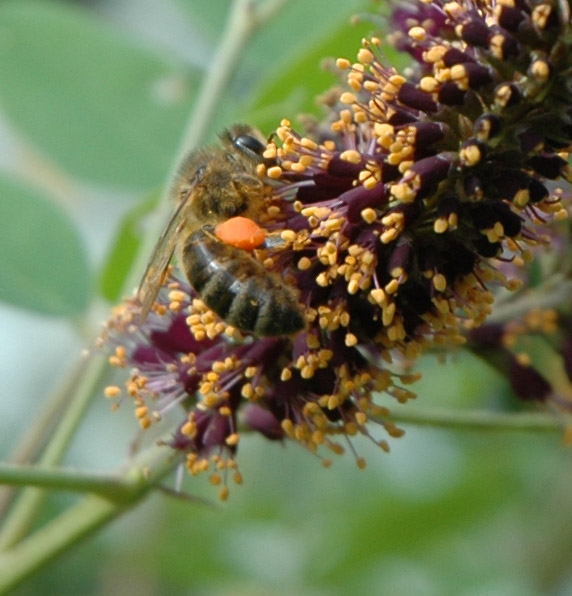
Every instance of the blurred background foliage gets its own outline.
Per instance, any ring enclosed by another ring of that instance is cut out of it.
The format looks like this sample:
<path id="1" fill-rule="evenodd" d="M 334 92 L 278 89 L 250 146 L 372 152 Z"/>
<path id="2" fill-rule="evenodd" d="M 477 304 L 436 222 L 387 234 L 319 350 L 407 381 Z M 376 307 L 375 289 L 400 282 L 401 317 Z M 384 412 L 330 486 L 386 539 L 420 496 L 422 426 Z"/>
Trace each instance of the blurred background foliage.
<path id="1" fill-rule="evenodd" d="M 317 459 L 293 445 L 281 446 L 250 437 L 241 443 L 239 462 L 246 484 L 233 488 L 228 504 L 217 504 L 215 492 L 203 479 L 185 479 L 185 490 L 208 499 L 210 504 L 180 502 L 158 494 L 17 590 L 17 595 L 156 595 L 164 594 L 318 596 L 335 594 L 501 596 L 564 595 L 572 593 L 572 483 L 570 452 L 553 436 L 408 428 L 405 438 L 391 442 L 392 454 L 384 455 L 365 440 L 355 442 L 359 454 L 367 457 L 367 470 L 359 471 L 349 453 L 326 471 Z M 1 452 L 8 454 L 81 351 L 92 340 L 111 303 L 117 299 L 173 159 L 202 77 L 208 72 L 232 0 L 95 0 L 91 1 L 5 0 L 0 5 L 0 374 Z M 209 136 L 235 121 L 249 122 L 268 134 L 285 117 L 295 120 L 297 113 L 321 113 L 314 99 L 337 81 L 323 66 L 324 58 L 342 56 L 354 58 L 362 36 L 375 29 L 371 21 L 350 25 L 350 16 L 372 8 L 367 0 L 289 0 L 278 16 L 253 37 L 220 103 Z M 505 382 L 474 358 L 459 352 L 444 366 L 430 355 L 419 364 L 425 378 L 416 387 L 421 405 L 429 407 L 508 409 L 516 406 Z M 137 430 L 128 407 L 113 415 L 104 399 L 94 402 L 65 463 L 93 470 L 116 468 L 124 459 Z M 75 498 L 68 495 L 54 495 L 44 516 L 51 517 Z M 386 48 L 389 61 L 402 67 L 406 62 Z"/>

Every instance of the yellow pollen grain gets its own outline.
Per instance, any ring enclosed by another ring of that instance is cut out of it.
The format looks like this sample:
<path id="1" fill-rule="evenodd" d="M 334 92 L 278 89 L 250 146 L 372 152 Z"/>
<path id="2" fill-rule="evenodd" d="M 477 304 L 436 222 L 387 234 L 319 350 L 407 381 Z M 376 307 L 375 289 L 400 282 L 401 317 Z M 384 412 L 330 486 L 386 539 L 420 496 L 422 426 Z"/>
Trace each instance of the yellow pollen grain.
<path id="1" fill-rule="evenodd" d="M 121 390 L 118 386 L 110 385 L 111 386 L 107 386 L 104 390 L 104 394 L 106 398 L 112 399 L 117 397 L 121 394 Z"/>
<path id="2" fill-rule="evenodd" d="M 267 176 L 272 179 L 279 179 L 282 175 L 282 170 L 280 166 L 273 166 L 267 169 Z"/>
<path id="3" fill-rule="evenodd" d="M 328 410 L 333 410 L 340 406 L 340 400 L 338 396 L 336 395 L 332 395 L 328 397 L 327 406 Z"/>
<path id="4" fill-rule="evenodd" d="M 341 159 L 350 163 L 358 164 L 362 161 L 361 154 L 356 150 L 345 150 L 340 155 L 340 159 Z"/>
<path id="5" fill-rule="evenodd" d="M 347 82 L 349 87 L 353 90 L 357 92 L 361 91 L 361 85 L 362 75 L 358 76 L 354 74 L 350 74 L 347 78 Z"/>
<path id="6" fill-rule="evenodd" d="M 318 147 L 317 143 L 311 139 L 307 138 L 308 137 L 303 137 L 300 142 L 301 146 L 306 149 L 313 151 L 315 151 Z"/>
<path id="7" fill-rule="evenodd" d="M 352 347 L 358 344 L 358 339 L 355 335 L 351 333 L 347 333 L 345 336 L 345 345 L 348 347 Z"/>
<path id="8" fill-rule="evenodd" d="M 190 421 L 187 421 L 181 428 L 181 433 L 186 436 L 192 436 L 195 434 L 196 430 L 196 426 L 194 422 Z"/>
<path id="9" fill-rule="evenodd" d="M 363 64 L 370 64 L 375 60 L 375 56 L 374 55 L 370 50 L 366 48 L 363 48 L 359 50 L 357 57 L 359 62 Z"/>
<path id="10" fill-rule="evenodd" d="M 396 307 L 395 303 L 391 303 L 384 308 L 382 312 L 382 324 L 387 327 L 392 323 L 396 312 Z"/>
<path id="11" fill-rule="evenodd" d="M 309 349 L 316 349 L 320 347 L 320 341 L 319 339 L 316 335 L 310 334 L 307 336 L 306 343 Z"/>
<path id="12" fill-rule="evenodd" d="M 217 473 L 213 473 L 209 478 L 209 482 L 214 486 L 219 486 L 222 482 L 222 477 Z"/>
<path id="13" fill-rule="evenodd" d="M 516 192 L 513 198 L 514 204 L 519 207 L 525 207 L 528 203 L 530 198 L 530 194 L 528 189 L 521 189 Z"/>
<path id="14" fill-rule="evenodd" d="M 339 99 L 341 103 L 348 105 L 349 105 L 357 103 L 357 99 L 355 95 L 353 93 L 347 92 L 343 92 L 345 93 L 342 93 Z"/>
<path id="15" fill-rule="evenodd" d="M 351 67 L 351 63 L 348 59 L 342 58 L 338 58 L 336 61 L 336 67 L 342 70 L 346 70 L 350 68 Z"/>
<path id="16" fill-rule="evenodd" d="M 225 443 L 230 446 L 236 446 L 239 442 L 240 439 L 238 433 L 232 433 L 226 438 Z"/>
<path id="17" fill-rule="evenodd" d="M 394 74 L 389 77 L 388 81 L 392 84 L 399 88 L 406 82 L 406 78 L 401 75 L 397 74 Z"/>
<path id="18" fill-rule="evenodd" d="M 303 257 L 298 261 L 297 265 L 298 269 L 303 271 L 304 270 L 308 270 L 311 266 L 311 260 L 307 257 Z"/>
<path id="19" fill-rule="evenodd" d="M 482 156 L 479 147 L 476 145 L 469 145 L 466 147 L 462 148 L 459 152 L 460 159 L 463 164 L 469 167 L 472 167 L 476 165 L 480 162 Z"/>
<path id="20" fill-rule="evenodd" d="M 428 93 L 432 93 L 436 91 L 440 86 L 438 81 L 434 77 L 426 76 L 421 79 L 419 83 L 419 88 L 423 91 Z"/>
<path id="21" fill-rule="evenodd" d="M 295 162 L 291 164 L 290 171 L 298 173 L 302 173 L 306 170 L 306 166 L 300 162 Z"/>
<path id="22" fill-rule="evenodd" d="M 304 379 L 309 379 L 313 377 L 315 372 L 315 368 L 313 366 L 309 365 L 305 365 L 301 370 L 300 372 L 300 376 Z"/>
<path id="23" fill-rule="evenodd" d="M 245 398 L 246 399 L 252 399 L 254 395 L 254 391 L 253 387 L 251 383 L 246 383 L 242 386 L 241 391 L 241 396 Z"/>
<path id="24" fill-rule="evenodd" d="M 426 37 L 426 30 L 419 26 L 415 26 L 415 27 L 410 28 L 408 32 L 409 37 L 417 41 L 423 41 Z"/>
<path id="25" fill-rule="evenodd" d="M 331 213 L 331 209 L 327 207 L 320 207 L 310 206 L 312 207 L 302 208 L 301 214 L 305 217 L 309 218 L 313 216 L 318 219 L 324 219 Z"/>
<path id="26" fill-rule="evenodd" d="M 293 243 L 297 238 L 297 233 L 292 230 L 286 229 L 288 230 L 283 230 L 280 234 L 280 238 L 284 241 L 289 243 Z"/>
<path id="27" fill-rule="evenodd" d="M 292 378 L 292 374 L 291 370 L 287 368 L 283 368 L 280 375 L 280 379 L 282 382 L 286 382 Z"/>
<path id="28" fill-rule="evenodd" d="M 168 295 L 168 299 L 172 302 L 179 302 L 179 303 L 184 301 L 186 297 L 185 293 L 179 290 L 171 290 Z"/>
<path id="29" fill-rule="evenodd" d="M 226 367 L 223 361 L 214 361 L 211 367 L 213 372 L 219 374 L 220 374 L 226 371 Z"/>
<path id="30" fill-rule="evenodd" d="M 391 194 L 397 199 L 401 201 L 406 203 L 413 202 L 416 196 L 416 191 L 409 186 L 408 184 L 404 183 L 397 183 L 392 185 L 390 189 Z"/>
<path id="31" fill-rule="evenodd" d="M 149 417 L 145 417 L 140 419 L 139 418 L 139 423 L 140 427 L 144 430 L 148 429 L 151 425 L 151 420 Z"/>
<path id="32" fill-rule="evenodd" d="M 370 294 L 372 298 L 376 304 L 380 305 L 384 304 L 387 298 L 386 294 L 383 289 L 379 288 L 376 288 L 372 290 L 371 289 Z"/>
<path id="33" fill-rule="evenodd" d="M 495 95 L 495 103 L 501 107 L 505 107 L 509 101 L 512 95 L 512 90 L 508 84 L 503 84 L 496 90 Z"/>
<path id="34" fill-rule="evenodd" d="M 149 412 L 149 410 L 147 406 L 139 406 L 134 411 L 136 418 L 140 419 L 146 417 Z"/>
<path id="35" fill-rule="evenodd" d="M 530 71 L 533 77 L 539 81 L 544 82 L 548 81 L 550 74 L 550 67 L 545 60 L 538 59 L 533 62 L 530 67 Z"/>
<path id="36" fill-rule="evenodd" d="M 194 314 L 190 315 L 186 318 L 186 322 L 189 327 L 195 326 L 201 323 L 201 315 L 197 313 Z"/>
<path id="37" fill-rule="evenodd" d="M 357 281 L 353 279 L 348 283 L 347 288 L 349 294 L 353 295 L 357 293 L 359 289 L 359 285 Z"/>
<path id="38" fill-rule="evenodd" d="M 380 237 L 380 242 L 381 240 L 382 244 L 387 244 L 391 242 L 396 239 L 399 235 L 399 231 L 395 228 L 390 228 L 382 233 Z"/>
<path id="39" fill-rule="evenodd" d="M 276 144 L 272 143 L 267 146 L 267 147 L 265 151 L 263 152 L 262 156 L 266 159 L 275 159 L 277 156 L 277 149 Z"/>
<path id="40" fill-rule="evenodd" d="M 433 280 L 433 285 L 437 291 L 444 292 L 447 286 L 447 282 L 445 277 L 443 274 L 439 273 L 434 276 L 432 282 Z"/>
<path id="41" fill-rule="evenodd" d="M 340 119 L 343 123 L 348 125 L 352 123 L 352 114 L 351 110 L 347 109 L 344 109 L 339 112 Z"/>
<path id="42" fill-rule="evenodd" d="M 445 233 L 448 229 L 448 221 L 444 218 L 442 217 L 435 220 L 433 228 L 435 232 L 435 233 L 440 234 Z"/>
<path id="43" fill-rule="evenodd" d="M 423 53 L 423 60 L 428 63 L 435 63 L 441 60 L 445 54 L 448 50 L 448 48 L 441 46 L 434 46 L 428 50 Z"/>
<path id="44" fill-rule="evenodd" d="M 533 9 L 532 14 L 532 19 L 535 24 L 541 29 L 545 28 L 550 16 L 552 13 L 552 8 L 548 3 L 543 3 L 538 5 Z"/>
<path id="45" fill-rule="evenodd" d="M 199 393 L 204 396 L 212 392 L 213 388 L 213 383 L 209 382 L 203 382 L 200 387 L 199 389 Z"/>
<path id="46" fill-rule="evenodd" d="M 370 177 L 366 179 L 362 182 L 362 186 L 367 190 L 372 190 L 377 186 L 378 182 L 374 176 L 370 176 Z"/>

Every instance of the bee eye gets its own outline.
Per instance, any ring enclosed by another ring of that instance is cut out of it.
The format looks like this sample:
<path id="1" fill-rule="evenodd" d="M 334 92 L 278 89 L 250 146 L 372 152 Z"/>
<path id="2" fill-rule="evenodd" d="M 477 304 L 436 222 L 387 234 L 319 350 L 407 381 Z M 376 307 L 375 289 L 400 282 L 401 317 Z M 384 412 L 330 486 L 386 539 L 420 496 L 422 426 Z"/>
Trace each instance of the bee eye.
<path id="1" fill-rule="evenodd" d="M 258 160 L 262 157 L 262 155 L 266 148 L 262 142 L 254 136 L 246 134 L 241 134 L 234 138 L 233 141 L 234 146 L 244 153 Z"/>

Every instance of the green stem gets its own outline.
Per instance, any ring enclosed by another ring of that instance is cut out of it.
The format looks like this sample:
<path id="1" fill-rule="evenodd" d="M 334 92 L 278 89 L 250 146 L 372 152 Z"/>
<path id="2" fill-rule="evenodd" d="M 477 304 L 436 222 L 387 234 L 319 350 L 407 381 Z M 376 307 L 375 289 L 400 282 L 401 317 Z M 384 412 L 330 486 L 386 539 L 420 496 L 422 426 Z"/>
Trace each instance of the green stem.
<path id="1" fill-rule="evenodd" d="M 5 594 L 26 578 L 81 541 L 94 534 L 100 528 L 140 502 L 173 468 L 176 464 L 170 451 L 163 447 L 154 447 L 140 454 L 136 463 L 127 470 L 118 489 L 108 496 L 90 495 L 78 504 L 69 509 L 8 551 L 0 554 L 0 594 Z"/>
<path id="2" fill-rule="evenodd" d="M 456 410 L 441 408 L 420 408 L 407 405 L 406 407 L 392 408 L 391 421 L 399 423 L 438 428 L 452 428 L 462 430 L 506 432 L 505 431 L 562 433 L 566 421 L 552 414 L 522 412 L 516 413 L 507 413 L 494 411 Z"/>
<path id="3" fill-rule="evenodd" d="M 85 371 L 70 403 L 64 414 L 63 418 L 54 433 L 51 441 L 39 461 L 41 466 L 54 466 L 60 463 L 93 396 L 94 390 L 106 366 L 106 360 L 103 354 L 90 354 L 85 365 Z M 11 510 L 0 535 L 0 550 L 8 549 L 19 541 L 28 531 L 46 496 L 45 491 L 37 488 L 29 488 L 24 491 Z"/>
<path id="4" fill-rule="evenodd" d="M 33 465 L 0 464 L 0 483 L 5 483 L 14 486 L 26 486 L 84 493 L 91 492 L 102 495 L 111 496 L 119 495 L 125 490 L 129 491 L 132 485 L 131 481 L 116 473 L 95 473 L 71 468 L 51 467 L 40 467 Z"/>
<path id="5" fill-rule="evenodd" d="M 83 358 L 76 362 L 47 399 L 39 411 L 36 418 L 13 450 L 8 460 L 13 464 L 21 464 L 35 460 L 46 444 L 64 408 L 85 372 L 85 363 Z M 0 520 L 8 507 L 15 489 L 9 486 L 0 487 Z"/>

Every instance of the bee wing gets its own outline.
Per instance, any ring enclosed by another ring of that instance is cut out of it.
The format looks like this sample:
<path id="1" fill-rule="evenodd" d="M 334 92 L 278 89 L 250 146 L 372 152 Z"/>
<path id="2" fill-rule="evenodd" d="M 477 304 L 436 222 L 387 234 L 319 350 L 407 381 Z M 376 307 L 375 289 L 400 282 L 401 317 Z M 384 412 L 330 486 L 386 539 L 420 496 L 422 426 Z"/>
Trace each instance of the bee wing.
<path id="1" fill-rule="evenodd" d="M 156 297 L 161 287 L 165 281 L 167 269 L 175 249 L 177 238 L 183 223 L 182 216 L 187 200 L 181 200 L 168 222 L 155 246 L 140 283 L 137 295 L 141 304 L 140 325 L 145 321 Z"/>

